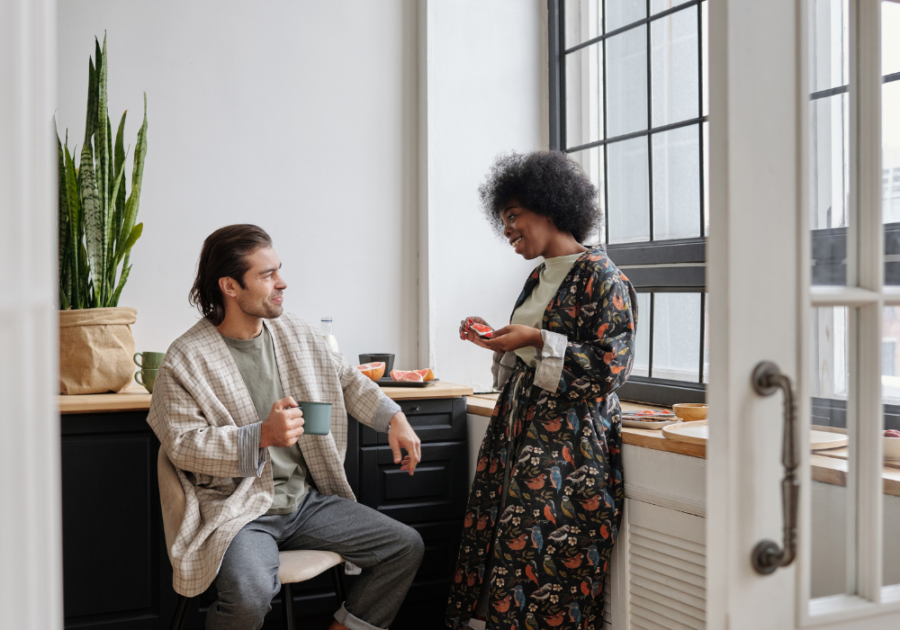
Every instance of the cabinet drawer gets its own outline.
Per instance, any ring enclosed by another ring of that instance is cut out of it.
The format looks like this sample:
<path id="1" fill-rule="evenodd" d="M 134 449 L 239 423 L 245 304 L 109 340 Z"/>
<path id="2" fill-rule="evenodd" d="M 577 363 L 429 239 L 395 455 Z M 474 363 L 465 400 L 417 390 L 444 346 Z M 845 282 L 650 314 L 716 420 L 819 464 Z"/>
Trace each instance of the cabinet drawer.
<path id="1" fill-rule="evenodd" d="M 411 476 L 394 463 L 391 448 L 384 446 L 363 448 L 361 454 L 360 487 L 360 501 L 404 523 L 458 519 L 462 517 L 467 497 L 467 447 L 465 442 L 449 443 L 423 444 L 421 449 L 423 460 L 417 467 L 415 475 Z"/>
<path id="2" fill-rule="evenodd" d="M 398 401 L 399 405 L 422 442 L 466 440 L 466 421 L 465 398 L 455 398 L 453 399 L 442 399 Z M 379 433 L 368 427 L 361 425 L 361 442 L 363 446 L 388 445 L 388 437 L 386 433 Z"/>

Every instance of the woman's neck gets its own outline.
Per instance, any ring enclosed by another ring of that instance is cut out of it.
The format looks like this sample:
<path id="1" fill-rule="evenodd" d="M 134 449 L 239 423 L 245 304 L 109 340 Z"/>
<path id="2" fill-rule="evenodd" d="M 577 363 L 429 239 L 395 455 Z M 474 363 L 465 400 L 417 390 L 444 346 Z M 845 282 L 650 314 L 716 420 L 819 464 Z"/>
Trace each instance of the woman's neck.
<path id="1" fill-rule="evenodd" d="M 545 250 L 541 255 L 544 259 L 583 253 L 588 250 L 582 245 L 569 233 L 551 240 Z"/>

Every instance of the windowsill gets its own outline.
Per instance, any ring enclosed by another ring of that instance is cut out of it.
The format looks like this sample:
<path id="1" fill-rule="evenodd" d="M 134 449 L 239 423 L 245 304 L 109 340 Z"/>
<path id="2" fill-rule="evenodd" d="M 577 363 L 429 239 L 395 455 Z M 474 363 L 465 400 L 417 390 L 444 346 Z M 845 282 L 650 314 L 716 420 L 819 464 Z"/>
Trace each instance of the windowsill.
<path id="1" fill-rule="evenodd" d="M 706 446 L 675 442 L 664 437 L 661 430 L 637 429 L 625 427 L 622 431 L 623 437 L 623 444 L 705 459 L 706 453 Z M 847 460 L 813 453 L 810 458 L 813 480 L 831 485 L 846 486 Z M 498 394 L 481 394 L 467 397 L 467 413 L 487 417 L 491 417 Z M 884 466 L 882 474 L 884 485 L 884 494 L 900 497 L 900 468 Z M 660 409 L 660 407 L 624 402 L 620 402 L 623 410 L 634 411 Z M 828 428 L 817 427 L 824 430 Z"/>

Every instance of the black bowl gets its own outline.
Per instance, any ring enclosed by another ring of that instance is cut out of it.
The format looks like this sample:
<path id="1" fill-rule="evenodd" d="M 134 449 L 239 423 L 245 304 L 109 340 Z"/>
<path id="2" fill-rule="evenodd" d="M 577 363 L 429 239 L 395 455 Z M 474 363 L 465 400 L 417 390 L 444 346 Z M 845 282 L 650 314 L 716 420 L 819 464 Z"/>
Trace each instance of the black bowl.
<path id="1" fill-rule="evenodd" d="M 385 376 L 389 376 L 389 375 L 393 368 L 394 358 L 394 354 L 384 353 L 376 353 L 372 354 L 359 354 L 359 361 L 361 365 L 376 362 L 385 362 Z"/>

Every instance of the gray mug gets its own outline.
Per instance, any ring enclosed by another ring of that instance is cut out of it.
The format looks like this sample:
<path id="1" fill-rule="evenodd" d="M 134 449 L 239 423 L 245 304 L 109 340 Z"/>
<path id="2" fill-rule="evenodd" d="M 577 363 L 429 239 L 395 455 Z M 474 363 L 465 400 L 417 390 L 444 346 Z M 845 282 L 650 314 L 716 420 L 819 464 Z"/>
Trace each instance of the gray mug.
<path id="1" fill-rule="evenodd" d="M 303 426 L 304 434 L 315 435 L 327 435 L 330 431 L 332 403 L 302 401 L 298 403 L 303 414 L 304 424 Z"/>

